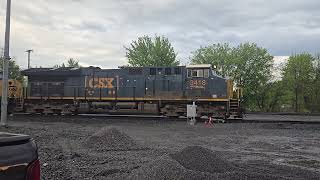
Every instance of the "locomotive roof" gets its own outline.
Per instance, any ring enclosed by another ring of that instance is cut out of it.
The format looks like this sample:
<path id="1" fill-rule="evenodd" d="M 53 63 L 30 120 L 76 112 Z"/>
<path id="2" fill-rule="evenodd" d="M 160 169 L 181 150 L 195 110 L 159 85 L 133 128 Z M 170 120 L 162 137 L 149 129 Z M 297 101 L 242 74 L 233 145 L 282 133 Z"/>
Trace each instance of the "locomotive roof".
<path id="1" fill-rule="evenodd" d="M 164 68 L 168 67 L 169 69 L 169 67 L 173 68 L 178 67 L 187 67 L 185 66 L 145 66 L 141 67 L 129 66 L 118 66 L 119 69 L 134 68 Z"/>
<path id="2" fill-rule="evenodd" d="M 197 64 L 193 65 L 187 65 L 186 68 L 211 68 L 211 65 L 209 64 Z"/>
<path id="3" fill-rule="evenodd" d="M 60 68 L 32 68 L 24 70 L 21 73 L 26 76 L 35 75 L 70 75 L 77 74 L 81 72 L 80 68 L 66 67 L 62 67 Z"/>

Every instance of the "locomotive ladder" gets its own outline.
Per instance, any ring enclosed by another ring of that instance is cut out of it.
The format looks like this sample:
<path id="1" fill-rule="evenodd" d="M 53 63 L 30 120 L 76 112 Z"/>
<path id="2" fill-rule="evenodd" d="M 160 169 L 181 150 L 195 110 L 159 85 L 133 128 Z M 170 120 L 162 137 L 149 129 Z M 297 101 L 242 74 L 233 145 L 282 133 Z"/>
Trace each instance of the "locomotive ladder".
<path id="1" fill-rule="evenodd" d="M 15 107 L 15 111 L 19 112 L 23 111 L 23 105 L 24 103 L 23 98 L 17 98 L 15 101 L 15 105 L 16 105 Z"/>
<path id="2" fill-rule="evenodd" d="M 239 118 L 238 115 L 239 117 L 240 109 L 240 103 L 238 99 L 230 99 L 229 105 L 230 117 L 233 118 Z"/>

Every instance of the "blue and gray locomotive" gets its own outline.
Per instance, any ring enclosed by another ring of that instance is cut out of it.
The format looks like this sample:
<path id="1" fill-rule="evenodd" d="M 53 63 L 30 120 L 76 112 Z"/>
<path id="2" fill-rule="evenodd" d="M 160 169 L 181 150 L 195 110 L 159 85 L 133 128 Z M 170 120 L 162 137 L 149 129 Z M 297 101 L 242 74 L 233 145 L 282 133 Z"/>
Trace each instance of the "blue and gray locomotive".
<path id="1" fill-rule="evenodd" d="M 185 116 L 187 112 L 187 104 L 197 103 L 197 114 L 200 116 L 210 116 L 218 118 L 241 117 L 239 98 L 234 95 L 233 84 L 231 80 L 219 76 L 212 70 L 211 65 L 190 65 L 188 66 L 166 67 L 120 67 L 117 69 L 102 69 L 97 67 L 75 68 L 34 68 L 23 71 L 22 74 L 28 77 L 28 85 L 24 90 L 24 111 L 31 113 L 59 114 L 78 113 L 122 113 L 129 114 L 138 113 L 161 114 L 170 117 Z"/>

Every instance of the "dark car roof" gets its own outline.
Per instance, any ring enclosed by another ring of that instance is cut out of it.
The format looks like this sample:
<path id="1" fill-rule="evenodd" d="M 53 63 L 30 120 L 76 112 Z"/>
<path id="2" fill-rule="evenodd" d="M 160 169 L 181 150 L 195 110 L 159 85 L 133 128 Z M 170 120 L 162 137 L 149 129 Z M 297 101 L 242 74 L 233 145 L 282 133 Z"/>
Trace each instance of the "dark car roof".
<path id="1" fill-rule="evenodd" d="M 24 141 L 29 140 L 32 138 L 28 135 L 17 134 L 2 132 L 0 132 L 0 144 L 5 143 L 11 142 Z"/>

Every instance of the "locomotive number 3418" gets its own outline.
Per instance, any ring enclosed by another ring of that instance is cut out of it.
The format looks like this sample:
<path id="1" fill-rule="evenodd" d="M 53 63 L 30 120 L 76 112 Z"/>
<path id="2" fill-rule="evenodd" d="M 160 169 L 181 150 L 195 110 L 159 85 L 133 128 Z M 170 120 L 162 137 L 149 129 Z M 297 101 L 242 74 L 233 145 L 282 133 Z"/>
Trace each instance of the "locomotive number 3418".
<path id="1" fill-rule="evenodd" d="M 199 87 L 204 88 L 207 84 L 206 80 L 190 80 L 190 87 Z"/>

